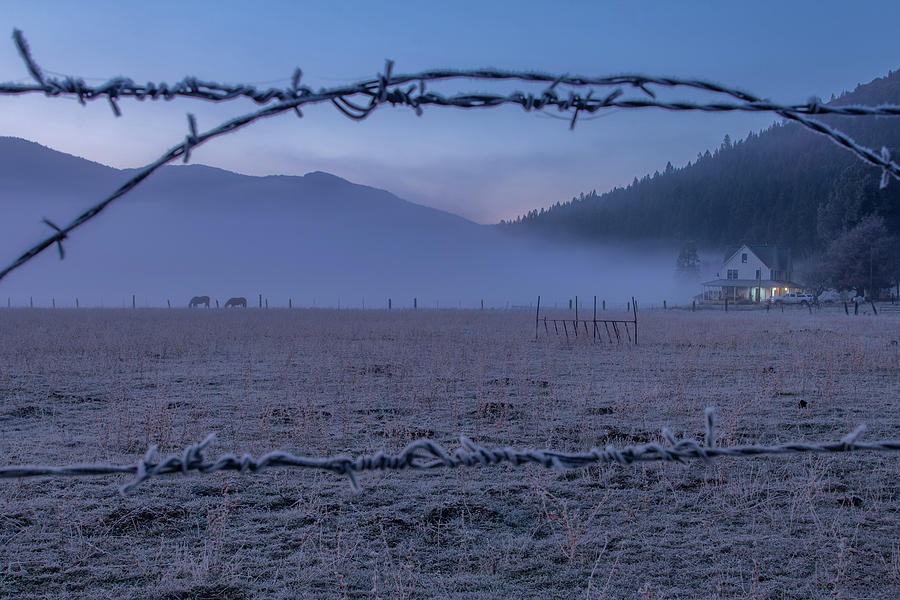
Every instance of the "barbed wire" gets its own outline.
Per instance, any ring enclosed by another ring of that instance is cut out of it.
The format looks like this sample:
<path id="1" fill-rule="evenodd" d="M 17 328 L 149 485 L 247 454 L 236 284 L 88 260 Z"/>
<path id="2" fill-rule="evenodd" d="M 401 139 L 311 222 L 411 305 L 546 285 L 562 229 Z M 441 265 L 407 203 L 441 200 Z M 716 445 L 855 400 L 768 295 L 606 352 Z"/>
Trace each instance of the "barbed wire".
<path id="1" fill-rule="evenodd" d="M 851 116 L 900 116 L 900 105 L 866 106 L 858 105 L 830 106 L 814 98 L 803 104 L 783 105 L 760 99 L 746 92 L 707 81 L 631 74 L 602 77 L 591 77 L 491 69 L 469 70 L 444 69 L 397 75 L 392 74 L 392 61 L 388 61 L 386 75 L 337 88 L 319 90 L 340 101 L 342 96 L 364 95 L 370 98 L 383 86 L 394 87 L 409 84 L 419 84 L 420 94 L 414 97 L 415 85 L 404 93 L 393 94 L 404 90 L 388 90 L 386 101 L 415 107 L 430 104 L 467 108 L 494 106 L 511 103 L 538 110 L 547 106 L 557 106 L 591 112 L 605 108 L 661 108 L 672 110 L 771 112 L 788 111 L 792 113 Z M 84 79 L 69 76 L 47 78 L 31 56 L 26 42 L 20 31 L 14 30 L 14 40 L 36 83 L 0 83 L 0 93 L 8 95 L 42 93 L 48 96 L 73 95 L 82 103 L 105 97 L 118 117 L 121 113 L 117 100 L 130 97 L 140 100 L 170 100 L 180 97 L 219 102 L 242 98 L 250 99 L 259 104 L 266 104 L 274 100 L 285 101 L 299 100 L 314 94 L 311 88 L 299 85 L 303 70 L 296 68 L 289 87 L 258 88 L 251 84 L 225 84 L 186 77 L 173 84 L 149 82 L 141 85 L 126 77 L 114 77 L 97 86 L 87 85 Z M 425 95 L 422 83 L 449 79 L 512 80 L 527 83 L 551 84 L 539 96 L 518 92 L 508 95 L 484 93 L 449 96 L 433 93 Z M 693 88 L 700 91 L 727 95 L 742 102 L 738 104 L 721 103 L 665 102 L 656 99 L 656 94 L 648 86 Z M 593 98 L 592 94 L 571 96 L 569 104 L 551 92 L 558 86 L 581 87 L 618 87 L 602 98 Z M 624 93 L 622 87 L 638 88 L 652 99 L 616 100 Z M 367 115 L 375 106 L 360 107 L 354 109 Z M 365 118 L 358 113 L 354 118 Z"/>
<path id="2" fill-rule="evenodd" d="M 344 115 L 355 120 L 366 119 L 379 105 L 408 106 L 421 116 L 425 105 L 471 109 L 516 105 L 527 111 L 541 111 L 548 108 L 571 114 L 570 128 L 574 128 L 580 116 L 610 109 L 635 109 L 654 108 L 677 111 L 728 112 L 735 111 L 773 113 L 824 136 L 882 170 L 880 186 L 886 187 L 890 178 L 900 179 L 900 165 L 893 161 L 886 146 L 877 152 L 860 144 L 844 133 L 822 122 L 812 119 L 808 115 L 900 117 L 900 106 L 830 106 L 814 98 L 804 104 L 784 105 L 772 102 L 743 91 L 701 80 L 633 75 L 591 77 L 497 70 L 434 70 L 411 74 L 394 75 L 392 61 L 387 61 L 384 73 L 374 78 L 343 86 L 314 90 L 301 84 L 302 70 L 295 69 L 289 88 L 260 88 L 246 84 L 229 85 L 187 77 L 174 84 L 156 83 L 137 84 L 131 78 L 117 77 L 95 86 L 88 85 L 81 77 L 47 77 L 34 59 L 22 32 L 17 29 L 12 32 L 15 44 L 34 82 L 27 84 L 14 82 L 0 83 L 0 96 L 40 93 L 50 97 L 73 96 L 81 102 L 105 98 L 116 116 L 122 115 L 118 102 L 122 98 L 169 100 L 181 97 L 217 102 L 246 98 L 266 107 L 234 118 L 199 134 L 195 117 L 188 113 L 189 132 L 183 141 L 143 168 L 111 194 L 62 227 L 43 219 L 55 232 L 27 250 L 0 272 L 0 280 L 55 244 L 63 258 L 62 243 L 72 231 L 99 215 L 109 204 L 126 194 L 159 168 L 179 158 L 188 163 L 193 147 L 262 119 L 291 111 L 302 118 L 301 106 L 330 102 Z M 515 82 L 546 85 L 539 94 L 517 91 L 507 94 L 481 92 L 446 95 L 425 89 L 427 83 L 456 79 Z M 729 97 L 727 102 L 664 101 L 657 98 L 654 87 L 687 89 Z M 621 99 L 626 89 L 638 90 L 643 97 Z"/>
<path id="3" fill-rule="evenodd" d="M 377 453 L 353 458 L 343 455 L 325 458 L 294 455 L 280 450 L 267 453 L 257 459 L 249 455 L 226 454 L 213 461 L 207 461 L 203 453 L 214 440 L 214 435 L 207 436 L 202 442 L 189 446 L 179 455 L 172 455 L 156 463 L 157 446 L 151 446 L 141 460 L 131 465 L 10 466 L 0 468 L 0 479 L 52 476 L 81 477 L 123 473 L 134 474 L 134 479 L 120 488 L 121 493 L 127 493 L 154 476 L 195 471 L 205 474 L 221 471 L 259 472 L 271 467 L 302 468 L 324 470 L 347 476 L 354 491 L 362 491 L 355 474 L 363 471 L 416 470 L 496 465 L 506 463 L 515 466 L 532 463 L 548 468 L 571 469 L 600 464 L 629 465 L 636 462 L 660 461 L 683 462 L 687 459 L 700 459 L 707 462 L 719 457 L 744 457 L 804 453 L 831 453 L 855 451 L 900 451 L 900 440 L 865 442 L 857 441 L 866 426 L 860 426 L 837 442 L 824 443 L 792 442 L 771 446 L 751 445 L 720 447 L 715 445 L 715 409 L 707 408 L 705 414 L 705 433 L 703 445 L 690 438 L 676 439 L 670 429 L 663 429 L 661 435 L 666 444 L 655 442 L 618 448 L 608 445 L 603 449 L 593 448 L 585 453 L 571 453 L 548 450 L 501 448 L 489 449 L 463 437 L 459 438 L 461 447 L 450 453 L 434 440 L 422 439 L 410 443 L 398 454 Z"/>

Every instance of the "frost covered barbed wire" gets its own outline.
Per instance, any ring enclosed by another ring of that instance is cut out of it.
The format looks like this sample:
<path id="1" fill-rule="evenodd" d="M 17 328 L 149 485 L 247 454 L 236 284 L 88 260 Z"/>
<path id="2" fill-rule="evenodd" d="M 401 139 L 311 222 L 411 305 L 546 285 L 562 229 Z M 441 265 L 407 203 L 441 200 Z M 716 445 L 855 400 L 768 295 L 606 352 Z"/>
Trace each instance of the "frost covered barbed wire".
<path id="1" fill-rule="evenodd" d="M 324 470 L 347 476 L 354 491 L 360 490 L 355 474 L 364 471 L 415 470 L 496 465 L 506 462 L 513 466 L 533 463 L 549 468 L 570 469 L 609 463 L 628 465 L 636 462 L 659 461 L 683 462 L 687 459 L 700 459 L 708 462 L 715 458 L 725 456 L 738 457 L 806 453 L 831 453 L 855 451 L 900 451 L 900 440 L 865 442 L 857 441 L 865 426 L 860 426 L 839 441 L 826 443 L 792 442 L 772 446 L 752 445 L 721 447 L 715 445 L 715 410 L 709 407 L 705 414 L 705 435 L 703 444 L 689 438 L 677 439 L 670 430 L 664 429 L 661 434 L 664 443 L 653 442 L 619 448 L 607 446 L 603 449 L 593 448 L 585 453 L 570 453 L 548 450 L 502 448 L 488 449 L 464 437 L 460 438 L 461 447 L 451 453 L 433 440 L 423 439 L 412 442 L 398 454 L 377 453 L 372 455 L 323 457 L 297 456 L 280 450 L 267 453 L 258 459 L 248 455 L 225 454 L 213 461 L 208 461 L 203 453 L 215 438 L 211 435 L 201 442 L 187 447 L 180 455 L 172 455 L 155 463 L 157 446 L 151 446 L 141 460 L 130 465 L 11 466 L 0 468 L 0 479 L 45 476 L 67 476 L 80 477 L 123 473 L 134 474 L 134 479 L 119 489 L 124 495 L 148 479 L 161 475 L 196 471 L 204 474 L 221 471 L 259 472 L 270 467 L 303 468 Z"/>
<path id="2" fill-rule="evenodd" d="M 290 112 L 302 117 L 301 106 L 329 102 L 350 119 L 363 120 L 382 104 L 411 107 L 420 116 L 425 106 L 444 106 L 470 109 L 517 105 L 527 111 L 555 108 L 560 112 L 571 113 L 570 127 L 574 128 L 580 116 L 608 109 L 634 109 L 655 108 L 674 111 L 730 112 L 735 111 L 773 113 L 826 137 L 882 170 L 881 187 L 885 187 L 891 177 L 900 180 L 900 165 L 893 161 L 886 147 L 877 152 L 858 143 L 845 133 L 814 119 L 809 115 L 900 117 L 900 106 L 829 106 L 814 98 L 804 104 L 785 105 L 772 102 L 743 91 L 701 80 L 629 75 L 594 77 L 497 70 L 438 70 L 398 75 L 393 73 L 393 62 L 387 61 L 385 71 L 374 78 L 346 85 L 316 90 L 300 84 L 303 71 L 295 69 L 290 86 L 261 88 L 247 84 L 224 84 L 188 77 L 174 84 L 154 83 L 139 84 L 128 78 L 117 77 L 96 85 L 88 85 L 82 77 L 47 77 L 34 59 L 22 32 L 14 29 L 13 38 L 33 80 L 29 83 L 14 82 L 0 83 L 0 96 L 39 93 L 49 96 L 73 96 L 81 102 L 105 98 L 117 116 L 122 113 L 118 103 L 123 98 L 146 100 L 190 98 L 216 102 L 245 98 L 266 106 L 258 110 L 229 120 L 200 134 L 194 116 L 188 115 L 189 132 L 183 141 L 143 168 L 110 195 L 85 211 L 63 228 L 44 220 L 55 232 L 27 250 L 0 272 L 1 279 L 56 243 L 62 258 L 62 243 L 73 230 L 94 218 L 112 202 L 127 193 L 160 167 L 180 158 L 187 162 L 193 147 L 264 118 Z M 510 94 L 477 92 L 447 95 L 426 89 L 428 83 L 451 80 L 504 81 L 543 85 L 539 93 L 515 91 Z M 685 89 L 723 96 L 729 100 L 704 103 L 689 101 L 665 101 L 658 98 L 653 88 Z M 626 89 L 638 91 L 639 97 L 623 97 Z"/>

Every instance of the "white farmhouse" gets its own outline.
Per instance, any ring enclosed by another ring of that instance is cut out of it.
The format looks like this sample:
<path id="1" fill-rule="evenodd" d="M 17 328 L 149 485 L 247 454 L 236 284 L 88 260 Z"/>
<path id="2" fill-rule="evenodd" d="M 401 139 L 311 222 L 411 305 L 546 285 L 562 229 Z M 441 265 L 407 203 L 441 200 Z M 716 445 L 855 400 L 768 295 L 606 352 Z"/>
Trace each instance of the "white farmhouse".
<path id="1" fill-rule="evenodd" d="M 792 281 L 792 262 L 790 250 L 767 245 L 749 245 L 745 244 L 726 255 L 720 272 L 716 274 L 717 279 L 703 283 L 703 299 L 713 301 L 727 299 L 733 301 L 768 301 L 776 297 L 801 290 L 802 286 Z"/>

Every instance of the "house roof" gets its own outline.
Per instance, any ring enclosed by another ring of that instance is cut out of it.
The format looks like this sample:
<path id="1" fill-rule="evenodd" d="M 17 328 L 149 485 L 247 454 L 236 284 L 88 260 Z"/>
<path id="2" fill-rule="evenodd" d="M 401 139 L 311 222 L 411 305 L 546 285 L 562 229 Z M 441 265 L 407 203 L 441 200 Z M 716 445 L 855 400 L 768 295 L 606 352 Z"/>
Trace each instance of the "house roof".
<path id="1" fill-rule="evenodd" d="M 790 249 L 766 244 L 742 244 L 734 248 L 726 255 L 723 264 L 728 262 L 735 254 L 745 247 L 749 248 L 769 269 L 789 271 L 791 268 L 792 258 Z"/>

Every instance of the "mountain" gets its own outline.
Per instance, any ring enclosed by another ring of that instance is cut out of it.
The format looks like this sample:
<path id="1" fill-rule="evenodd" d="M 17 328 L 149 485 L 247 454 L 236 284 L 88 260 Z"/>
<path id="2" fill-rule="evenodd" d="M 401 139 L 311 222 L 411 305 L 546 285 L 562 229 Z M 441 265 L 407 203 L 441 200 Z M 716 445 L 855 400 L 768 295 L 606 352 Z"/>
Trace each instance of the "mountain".
<path id="1" fill-rule="evenodd" d="M 504 226 L 511 231 L 588 239 L 646 239 L 695 240 L 703 245 L 723 247 L 745 241 L 768 242 L 791 248 L 801 255 L 820 247 L 869 214 L 883 215 L 891 231 L 900 232 L 900 182 L 892 180 L 886 190 L 879 190 L 880 171 L 859 161 L 857 157 L 824 137 L 793 123 L 779 123 L 735 143 L 727 137 L 715 152 L 706 152 L 679 169 L 669 163 L 663 172 L 635 179 L 631 185 L 601 194 L 591 192 L 539 211 L 534 210 Z M 900 156 L 900 118 L 847 117 L 828 116 L 820 118 L 870 148 L 888 147 L 894 157 Z M 859 104 L 900 104 L 900 72 L 894 71 L 827 103 L 836 105 Z"/>
<path id="2" fill-rule="evenodd" d="M 291 298 L 295 305 L 337 306 L 385 305 L 388 297 L 398 306 L 409 306 L 416 296 L 421 306 L 477 306 L 482 298 L 488 306 L 533 302 L 538 294 L 561 303 L 578 293 L 624 303 L 632 294 L 660 300 L 688 296 L 672 285 L 675 248 L 645 251 L 638 258 L 624 249 L 542 242 L 518 238 L 449 213 L 410 203 L 384 190 L 359 185 L 320 171 L 301 176 L 246 176 L 203 165 L 165 166 L 65 240 L 65 261 L 49 250 L 0 282 L 0 296 L 14 304 L 27 304 L 30 295 L 43 307 L 55 300 L 70 306 L 78 296 L 82 305 L 130 305 L 133 293 L 141 305 L 184 306 L 192 295 L 208 295 L 221 300 L 240 295 L 253 301 L 259 293 L 281 307 Z M 42 217 L 62 225 L 104 197 L 133 174 L 59 152 L 25 140 L 0 137 L 0 261 L 7 263 L 49 232 Z M 623 266 L 626 258 L 647 263 L 640 270 Z"/>

